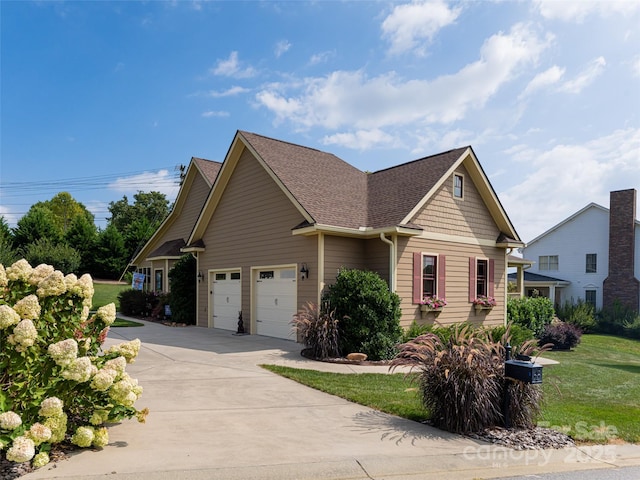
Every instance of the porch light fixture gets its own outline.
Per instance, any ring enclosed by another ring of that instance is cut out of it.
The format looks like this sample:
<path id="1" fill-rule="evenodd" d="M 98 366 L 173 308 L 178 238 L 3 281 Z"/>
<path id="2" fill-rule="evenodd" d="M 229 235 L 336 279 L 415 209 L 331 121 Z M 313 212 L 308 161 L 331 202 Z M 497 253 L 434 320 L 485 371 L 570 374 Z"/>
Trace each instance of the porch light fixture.
<path id="1" fill-rule="evenodd" d="M 204 276 L 202 271 L 199 271 L 197 276 L 198 280 L 198 284 L 199 283 L 203 280 Z"/>
<path id="2" fill-rule="evenodd" d="M 300 271 L 301 276 L 301 280 L 303 280 L 307 279 L 309 274 L 309 270 L 306 263 L 303 263 L 301 268 Z"/>

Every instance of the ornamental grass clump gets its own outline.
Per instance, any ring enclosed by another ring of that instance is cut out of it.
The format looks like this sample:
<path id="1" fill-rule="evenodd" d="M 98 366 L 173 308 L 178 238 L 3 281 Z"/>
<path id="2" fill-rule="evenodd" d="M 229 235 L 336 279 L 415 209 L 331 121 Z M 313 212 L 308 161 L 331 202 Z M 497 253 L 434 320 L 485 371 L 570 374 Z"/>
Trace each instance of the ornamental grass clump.
<path id="1" fill-rule="evenodd" d="M 338 321 L 335 317 L 335 311 L 326 312 L 317 304 L 309 302 L 293 317 L 291 323 L 292 327 L 304 345 L 309 348 L 311 355 L 316 358 L 334 358 L 340 356 L 339 347 L 339 340 Z"/>
<path id="2" fill-rule="evenodd" d="M 505 379 L 504 372 L 505 349 L 510 333 L 508 328 L 500 342 L 493 342 L 489 332 L 483 329 L 473 329 L 468 324 L 456 327 L 446 342 L 434 333 L 428 332 L 400 346 L 398 355 L 391 362 L 391 369 L 401 366 L 410 366 L 412 371 L 418 370 L 418 380 L 423 404 L 428 411 L 433 425 L 444 430 L 456 433 L 473 433 L 504 424 L 503 399 L 505 388 L 509 385 L 511 400 L 509 407 L 509 416 L 513 427 L 531 428 L 538 413 L 541 400 L 541 390 L 538 386 Z M 535 346 L 535 341 L 527 341 L 513 353 L 530 354 Z"/>
<path id="3" fill-rule="evenodd" d="M 0 266 L 0 398 L 0 450 L 7 460 L 19 463 L 30 462 L 34 468 L 47 465 L 52 445 L 68 441 L 80 447 L 103 447 L 109 442 L 106 424 L 133 417 L 143 422 L 148 410 L 139 410 L 134 407 L 143 390 L 125 371 L 126 364 L 134 362 L 140 347 L 140 340 L 115 345 L 105 351 L 101 347 L 116 316 L 114 304 L 101 307 L 90 317 L 90 310 L 94 289 L 90 275 L 77 278 L 74 274 L 65 275 L 48 265 L 40 265 L 34 268 L 24 259 L 8 267 Z"/>

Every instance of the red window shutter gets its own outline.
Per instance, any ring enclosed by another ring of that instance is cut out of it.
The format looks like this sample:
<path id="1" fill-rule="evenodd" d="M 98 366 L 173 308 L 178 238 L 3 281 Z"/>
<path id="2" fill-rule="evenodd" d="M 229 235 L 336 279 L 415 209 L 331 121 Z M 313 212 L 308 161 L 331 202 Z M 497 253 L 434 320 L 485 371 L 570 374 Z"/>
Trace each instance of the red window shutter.
<path id="1" fill-rule="evenodd" d="M 419 252 L 414 252 L 413 257 L 413 304 L 419 304 L 422 300 L 422 254 Z"/>
<path id="2" fill-rule="evenodd" d="M 488 264 L 488 283 L 487 292 L 488 296 L 493 297 L 494 297 L 494 279 L 495 267 L 495 263 L 494 259 L 489 259 Z"/>
<path id="3" fill-rule="evenodd" d="M 446 260 L 444 255 L 438 255 L 438 277 L 437 290 L 439 298 L 446 298 Z"/>
<path id="4" fill-rule="evenodd" d="M 477 289 L 476 280 L 476 257 L 469 257 L 469 301 L 472 302 L 476 297 L 476 287 Z"/>

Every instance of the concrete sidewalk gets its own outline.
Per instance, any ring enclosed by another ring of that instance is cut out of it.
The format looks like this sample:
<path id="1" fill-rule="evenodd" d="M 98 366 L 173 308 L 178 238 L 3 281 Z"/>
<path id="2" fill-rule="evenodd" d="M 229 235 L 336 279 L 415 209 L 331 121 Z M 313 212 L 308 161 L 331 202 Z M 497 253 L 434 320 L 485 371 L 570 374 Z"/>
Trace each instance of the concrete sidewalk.
<path id="1" fill-rule="evenodd" d="M 143 480 L 186 479 L 364 479 L 481 479 L 549 472 L 640 465 L 640 445 L 618 445 L 545 451 L 520 452 L 451 434 L 421 424 L 382 413 L 306 387 L 262 369 L 259 364 L 276 364 L 348 373 L 388 371 L 387 367 L 372 367 L 332 364 L 309 361 L 300 356 L 301 346 L 295 342 L 251 335 L 237 336 L 225 331 L 192 327 L 169 327 L 145 321 L 144 328 L 112 328 L 107 345 L 140 337 L 143 343 L 139 357 L 127 370 L 145 388 L 137 408 L 149 407 L 150 413 L 144 425 L 130 419 L 109 428 L 110 444 L 100 451 L 80 450 L 68 459 L 26 475 L 23 479 L 139 479 Z"/>

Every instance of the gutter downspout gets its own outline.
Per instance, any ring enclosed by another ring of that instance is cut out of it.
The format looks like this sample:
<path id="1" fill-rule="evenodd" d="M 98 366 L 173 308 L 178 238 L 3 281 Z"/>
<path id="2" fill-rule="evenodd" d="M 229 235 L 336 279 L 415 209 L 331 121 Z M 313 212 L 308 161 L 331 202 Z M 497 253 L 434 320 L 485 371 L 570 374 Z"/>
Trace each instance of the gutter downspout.
<path id="1" fill-rule="evenodd" d="M 396 291 L 396 281 L 395 268 L 396 262 L 395 245 L 394 241 L 390 240 L 386 238 L 385 234 L 381 232 L 380 234 L 380 238 L 382 241 L 390 246 L 389 255 L 389 281 L 390 289 L 394 294 Z"/>

